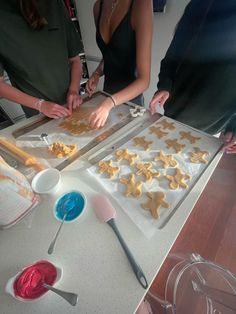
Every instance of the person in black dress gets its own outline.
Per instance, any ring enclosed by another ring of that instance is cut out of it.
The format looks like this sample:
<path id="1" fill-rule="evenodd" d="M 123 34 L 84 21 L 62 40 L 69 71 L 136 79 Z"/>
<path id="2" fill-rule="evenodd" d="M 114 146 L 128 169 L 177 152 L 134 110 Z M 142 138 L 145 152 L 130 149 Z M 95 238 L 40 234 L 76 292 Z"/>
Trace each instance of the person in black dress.
<path id="1" fill-rule="evenodd" d="M 104 90 L 113 96 L 107 97 L 90 116 L 89 121 L 93 127 L 99 127 L 103 126 L 109 114 L 109 111 L 115 106 L 131 100 L 137 104 L 143 105 L 143 99 L 142 92 L 148 88 L 150 80 L 151 52 L 152 32 L 152 0 L 97 0 L 94 6 L 94 16 L 96 27 L 96 41 L 102 53 L 103 58 L 99 65 L 88 81 L 86 87 L 88 94 L 92 95 L 96 88 L 100 77 L 104 75 Z"/>
<path id="2" fill-rule="evenodd" d="M 177 26 L 174 37 L 162 62 L 159 75 L 158 90 L 154 95 L 150 105 L 151 112 L 154 113 L 156 108 L 157 102 L 164 107 L 165 115 L 180 121 L 191 126 L 211 134 L 216 134 L 221 132 L 221 136 L 225 142 L 225 150 L 230 153 L 236 152 L 236 90 L 235 86 L 236 72 L 236 5 L 234 0 L 220 1 L 222 0 L 192 0 L 187 6 L 183 15 Z"/>

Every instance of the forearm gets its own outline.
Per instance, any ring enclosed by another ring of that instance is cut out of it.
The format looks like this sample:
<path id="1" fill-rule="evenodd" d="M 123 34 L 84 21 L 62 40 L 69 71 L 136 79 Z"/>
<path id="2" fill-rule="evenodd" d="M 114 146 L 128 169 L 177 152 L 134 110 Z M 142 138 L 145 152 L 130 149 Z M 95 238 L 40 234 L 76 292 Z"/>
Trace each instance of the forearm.
<path id="1" fill-rule="evenodd" d="M 82 76 L 82 68 L 80 58 L 78 55 L 77 57 L 70 59 L 71 73 L 69 89 L 69 91 L 72 91 L 78 93 L 79 91 L 81 78 Z"/>
<path id="2" fill-rule="evenodd" d="M 28 107 L 34 109 L 38 109 L 37 106 L 38 101 L 39 99 L 35 97 L 29 95 L 10 85 L 6 83 L 5 83 L 3 79 L 0 79 L 0 96 L 9 100 Z"/>
<path id="3" fill-rule="evenodd" d="M 130 84 L 125 88 L 114 94 L 113 95 L 114 98 L 116 102 L 116 105 L 119 105 L 125 102 L 129 101 L 133 99 L 144 92 L 148 87 L 149 86 L 150 78 L 148 77 L 138 77 L 135 81 Z"/>
<path id="4" fill-rule="evenodd" d="M 95 71 L 94 70 L 93 74 L 96 74 L 100 77 L 104 75 L 104 61 L 102 60 L 99 64 Z"/>

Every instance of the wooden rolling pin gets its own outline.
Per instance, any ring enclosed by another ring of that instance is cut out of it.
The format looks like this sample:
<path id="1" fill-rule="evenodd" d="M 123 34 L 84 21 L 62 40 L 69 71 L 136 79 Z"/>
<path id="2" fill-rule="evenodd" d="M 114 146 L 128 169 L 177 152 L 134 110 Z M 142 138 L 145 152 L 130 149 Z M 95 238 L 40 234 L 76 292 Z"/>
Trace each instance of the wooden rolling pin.
<path id="1" fill-rule="evenodd" d="M 2 145 L 4 147 L 15 156 L 25 165 L 34 167 L 36 171 L 40 171 L 44 169 L 46 168 L 41 164 L 38 162 L 36 158 L 18 147 L 14 144 L 12 143 L 8 140 L 4 138 L 0 137 L 0 145 Z"/>

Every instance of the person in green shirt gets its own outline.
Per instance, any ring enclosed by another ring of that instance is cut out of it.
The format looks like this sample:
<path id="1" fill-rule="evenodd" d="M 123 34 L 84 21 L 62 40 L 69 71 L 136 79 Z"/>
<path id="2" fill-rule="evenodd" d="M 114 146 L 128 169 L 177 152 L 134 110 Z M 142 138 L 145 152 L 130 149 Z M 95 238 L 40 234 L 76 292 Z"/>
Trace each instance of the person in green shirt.
<path id="1" fill-rule="evenodd" d="M 79 90 L 82 71 L 79 54 L 82 49 L 80 38 L 70 18 L 64 3 L 62 0 L 9 0 L 0 2 L 0 96 L 14 102 L 22 104 L 27 117 L 31 116 L 40 112 L 51 118 L 58 118 L 70 115 L 73 109 L 81 104 L 82 100 L 79 94 Z M 7 73 L 12 85 L 7 84 L 3 79 L 4 71 Z M 61 106 L 67 103 L 67 107 Z"/>

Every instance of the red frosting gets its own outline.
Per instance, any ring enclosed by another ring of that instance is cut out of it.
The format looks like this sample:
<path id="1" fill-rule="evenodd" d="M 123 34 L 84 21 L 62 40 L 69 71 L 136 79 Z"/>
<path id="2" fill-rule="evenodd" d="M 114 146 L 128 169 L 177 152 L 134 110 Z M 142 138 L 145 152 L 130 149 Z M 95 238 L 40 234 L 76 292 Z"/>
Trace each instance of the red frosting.
<path id="1" fill-rule="evenodd" d="M 44 283 L 46 283 L 50 285 L 54 285 L 57 275 L 57 270 L 54 265 L 47 261 L 40 261 L 36 263 L 25 268 L 17 277 L 14 282 L 13 287 L 15 296 L 25 299 L 35 299 L 39 297 L 48 291 L 48 290 L 41 285 Z"/>

